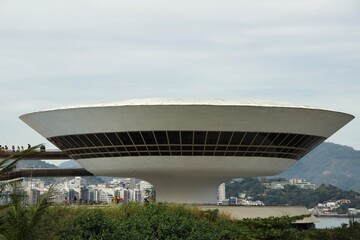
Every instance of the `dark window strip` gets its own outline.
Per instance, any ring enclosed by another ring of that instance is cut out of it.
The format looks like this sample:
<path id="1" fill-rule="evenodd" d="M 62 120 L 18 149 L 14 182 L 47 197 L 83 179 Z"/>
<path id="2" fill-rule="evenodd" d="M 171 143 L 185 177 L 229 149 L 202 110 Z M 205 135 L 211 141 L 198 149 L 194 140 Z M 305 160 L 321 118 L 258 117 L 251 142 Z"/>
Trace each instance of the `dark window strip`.
<path id="1" fill-rule="evenodd" d="M 168 148 L 176 147 L 180 148 L 181 146 L 184 147 L 188 147 L 199 148 L 208 147 L 212 149 L 218 148 L 223 150 L 230 149 L 234 151 L 233 147 L 235 150 L 240 146 L 236 145 L 219 145 L 211 144 L 213 145 L 188 144 L 180 145 L 172 144 L 168 145 L 162 144 L 160 145 L 115 145 L 101 146 L 85 147 L 69 148 L 65 148 L 63 149 L 67 151 L 80 150 L 90 150 L 94 149 L 117 148 L 121 149 L 132 148 L 148 148 L 153 149 L 153 148 L 157 149 Z M 285 149 L 292 150 L 306 151 L 308 149 L 302 148 L 283 146 L 261 145 L 239 145 L 243 148 L 247 148 L 254 147 L 258 149 L 260 149 L 260 151 L 266 151 L 266 148 L 272 149 L 275 148 L 281 148 Z"/>
<path id="2" fill-rule="evenodd" d="M 254 132 L 236 132 L 230 131 L 226 132 L 214 131 L 141 131 L 139 132 L 126 132 L 96 133 L 60 136 L 49 138 L 51 142 L 62 150 L 70 154 L 74 158 L 86 158 L 90 156 L 97 158 L 101 157 L 136 156 L 159 156 L 163 155 L 167 156 L 171 155 L 176 156 L 231 156 L 274 157 L 299 159 L 306 154 L 312 149 L 325 140 L 325 137 L 314 136 L 301 134 Z"/>
<path id="3" fill-rule="evenodd" d="M 233 151 L 229 151 L 230 154 L 246 154 L 248 153 L 255 154 L 255 156 L 262 156 L 263 153 L 276 154 L 281 154 L 283 153 L 275 152 L 263 152 L 249 151 L 237 152 Z M 139 153 L 141 155 L 148 153 L 147 151 L 138 151 L 120 152 L 115 151 L 113 152 L 102 152 L 102 154 L 109 153 L 113 154 L 116 153 L 128 153 L 132 155 L 135 154 Z M 85 154 L 85 153 L 77 151 L 70 151 L 72 152 L 67 152 L 68 154 L 72 156 L 80 156 Z M 182 151 L 184 154 L 184 152 L 189 153 L 203 153 L 203 151 L 199 151 L 185 150 L 187 151 Z M 293 153 L 288 153 L 288 155 L 298 156 L 297 155 L 299 154 Z M 160 153 L 169 153 L 172 151 L 163 151 Z M 97 153 L 86 153 L 88 156 L 88 154 L 92 155 Z M 222 152 L 226 152 L 224 151 L 219 151 Z M 210 152 L 209 150 L 208 152 Z"/>

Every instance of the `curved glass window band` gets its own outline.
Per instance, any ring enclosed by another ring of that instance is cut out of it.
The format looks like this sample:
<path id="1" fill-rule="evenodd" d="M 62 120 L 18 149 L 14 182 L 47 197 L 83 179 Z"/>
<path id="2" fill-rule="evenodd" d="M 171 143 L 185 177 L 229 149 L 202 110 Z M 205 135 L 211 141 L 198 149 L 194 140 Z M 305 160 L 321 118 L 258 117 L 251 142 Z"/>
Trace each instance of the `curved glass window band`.
<path id="1" fill-rule="evenodd" d="M 317 136 L 300 134 L 282 133 L 250 132 L 216 131 L 134 131 L 130 132 L 120 132 L 92 133 L 51 137 L 47 139 L 74 159 L 112 157 L 165 156 L 198 156 L 259 157 L 289 158 L 297 160 L 301 158 L 327 138 Z"/>

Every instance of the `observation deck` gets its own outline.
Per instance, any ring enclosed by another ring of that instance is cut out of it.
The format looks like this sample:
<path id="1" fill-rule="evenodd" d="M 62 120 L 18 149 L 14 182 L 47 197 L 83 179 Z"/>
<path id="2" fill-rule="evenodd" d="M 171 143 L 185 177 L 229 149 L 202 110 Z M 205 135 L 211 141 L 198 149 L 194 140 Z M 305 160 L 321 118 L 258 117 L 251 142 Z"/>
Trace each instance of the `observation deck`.
<path id="1" fill-rule="evenodd" d="M 5 180 L 11 180 L 16 178 L 27 177 L 55 177 L 78 176 L 93 176 L 93 174 L 83 168 L 40 168 L 35 169 L 31 168 L 24 168 L 20 169 L 16 169 L 10 172 L 4 174 L 0 176 L 0 181 Z M 68 155 L 59 150 L 51 149 L 44 151 L 34 151 L 27 154 L 22 155 L 20 161 L 26 160 L 59 160 L 72 159 Z M 21 155 L 21 152 L 6 151 L 0 151 L 0 161 L 5 158 L 16 159 Z"/>

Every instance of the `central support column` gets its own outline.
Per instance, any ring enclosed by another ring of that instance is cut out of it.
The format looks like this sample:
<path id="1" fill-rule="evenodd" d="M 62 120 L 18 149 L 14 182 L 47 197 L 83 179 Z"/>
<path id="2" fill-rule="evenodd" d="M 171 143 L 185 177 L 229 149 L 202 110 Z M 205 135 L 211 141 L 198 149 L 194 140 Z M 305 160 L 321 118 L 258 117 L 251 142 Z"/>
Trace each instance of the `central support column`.
<path id="1" fill-rule="evenodd" d="M 210 178 L 187 176 L 156 176 L 156 178 L 152 177 L 145 179 L 154 185 L 156 193 L 156 201 L 159 202 L 185 203 L 194 204 L 216 204 L 217 202 L 218 187 L 225 180 L 216 178 L 217 179 Z"/>

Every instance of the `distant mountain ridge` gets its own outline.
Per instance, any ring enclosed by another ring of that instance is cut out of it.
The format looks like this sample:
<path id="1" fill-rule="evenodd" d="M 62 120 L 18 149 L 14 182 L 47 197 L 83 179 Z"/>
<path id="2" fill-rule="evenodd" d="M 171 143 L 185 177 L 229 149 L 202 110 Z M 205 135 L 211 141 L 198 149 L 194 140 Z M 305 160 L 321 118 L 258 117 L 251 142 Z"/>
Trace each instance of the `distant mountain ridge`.
<path id="1" fill-rule="evenodd" d="M 332 185 L 345 190 L 352 190 L 360 192 L 360 151 L 354 149 L 350 147 L 328 142 L 324 142 L 292 166 L 286 171 L 274 177 L 295 178 L 302 178 L 314 183 L 319 184 L 323 183 Z"/>
<path id="2" fill-rule="evenodd" d="M 44 161 L 34 160 L 20 160 L 17 164 L 17 168 L 57 168 L 57 166 L 53 164 L 48 163 Z"/>
<path id="3" fill-rule="evenodd" d="M 48 163 L 42 160 L 20 160 L 17 164 L 17 168 L 82 168 L 82 166 L 80 164 L 73 160 L 69 160 L 62 163 L 58 165 Z"/>
<path id="4" fill-rule="evenodd" d="M 82 166 L 74 160 L 69 160 L 67 161 L 62 163 L 57 166 L 60 168 L 82 168 Z"/>

